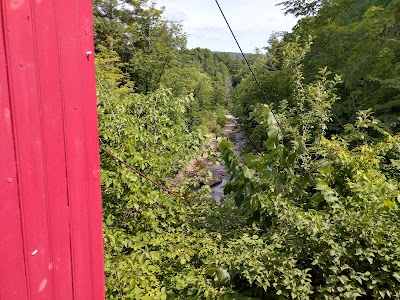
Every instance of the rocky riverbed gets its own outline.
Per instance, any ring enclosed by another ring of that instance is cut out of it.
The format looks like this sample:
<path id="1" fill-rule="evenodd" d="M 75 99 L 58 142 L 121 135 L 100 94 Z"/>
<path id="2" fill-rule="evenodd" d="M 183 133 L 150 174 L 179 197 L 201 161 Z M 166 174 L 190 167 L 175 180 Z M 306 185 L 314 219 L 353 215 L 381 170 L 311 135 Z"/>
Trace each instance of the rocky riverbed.
<path id="1" fill-rule="evenodd" d="M 243 133 L 239 129 L 237 121 L 235 117 L 231 115 L 227 115 L 227 119 L 228 121 L 224 128 L 224 138 L 230 140 L 234 145 L 234 152 L 239 155 L 245 144 Z M 211 185 L 212 193 L 213 198 L 219 203 L 224 194 L 223 189 L 224 185 L 229 181 L 229 175 L 225 172 L 224 164 L 221 160 L 220 164 L 213 164 L 210 169 L 213 175 L 213 178 L 217 179 L 213 185 Z"/>
<path id="2" fill-rule="evenodd" d="M 211 189 L 213 198 L 219 203 L 224 194 L 223 189 L 224 185 L 229 181 L 229 175 L 225 172 L 224 163 L 221 158 L 221 153 L 218 152 L 219 144 L 222 139 L 229 139 L 234 145 L 234 152 L 239 155 L 245 144 L 244 137 L 239 128 L 236 118 L 231 115 L 227 115 L 227 123 L 224 128 L 223 133 L 223 137 L 216 138 L 215 135 L 210 135 L 209 140 L 206 144 L 208 149 L 216 153 L 217 159 L 211 160 L 207 157 L 200 156 L 194 159 L 178 173 L 175 178 L 167 178 L 166 180 L 173 186 L 179 186 L 184 181 L 192 177 L 195 181 L 192 189 L 196 189 L 203 185 L 208 185 Z"/>

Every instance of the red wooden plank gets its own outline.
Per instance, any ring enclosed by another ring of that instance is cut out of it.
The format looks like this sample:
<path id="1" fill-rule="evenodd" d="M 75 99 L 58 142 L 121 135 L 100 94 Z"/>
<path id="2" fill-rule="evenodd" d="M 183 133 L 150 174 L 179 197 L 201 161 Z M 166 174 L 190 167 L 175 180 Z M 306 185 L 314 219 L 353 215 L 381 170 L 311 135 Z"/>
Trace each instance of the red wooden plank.
<path id="1" fill-rule="evenodd" d="M 46 174 L 44 166 L 45 158 L 43 146 L 44 140 L 40 115 L 40 104 L 41 94 L 38 87 L 37 52 L 34 34 L 31 21 L 32 16 L 31 9 L 31 1 L 16 1 L 2 1 L 6 15 L 7 33 L 5 37 L 5 41 L 9 58 L 9 74 L 12 99 L 12 114 L 14 119 L 15 145 L 17 152 L 19 175 L 19 191 L 25 235 L 25 254 L 27 261 L 27 274 L 30 288 L 29 292 L 32 299 L 51 299 L 53 294 L 53 278 L 48 266 L 51 262 L 51 253 L 50 234 L 48 226 L 48 222 Z"/>
<path id="2" fill-rule="evenodd" d="M 4 44 L 3 12 L 5 12 L 1 6 L 0 39 L 0 141 L 2 141 L 0 148 L 0 225 L 0 269 L 0 299 L 28 299 L 28 292 L 25 268 L 24 250 L 17 183 L 16 160 L 14 149 L 11 109 L 9 101 L 9 97 L 6 56 Z"/>
<path id="3" fill-rule="evenodd" d="M 90 156 L 98 152 L 93 152 L 93 146 L 88 144 L 88 137 L 93 135 L 97 139 L 97 127 L 88 129 L 85 119 L 94 121 L 93 110 L 86 111 L 87 107 L 91 105 L 95 107 L 95 102 L 91 101 L 95 95 L 93 89 L 91 96 L 86 92 L 85 85 L 93 86 L 92 79 L 95 73 L 90 74 L 82 69 L 87 62 L 86 51 L 94 49 L 85 49 L 81 37 L 82 28 L 80 22 L 81 11 L 82 7 L 81 2 L 85 2 L 89 6 L 91 1 L 72 0 L 68 1 L 57 0 L 57 7 L 61 40 L 60 40 L 62 63 L 63 67 L 62 72 L 65 100 L 66 139 L 69 186 L 69 200 L 71 212 L 72 247 L 73 254 L 72 261 L 74 288 L 74 295 L 76 299 L 104 299 L 104 270 L 100 267 L 104 258 L 99 256 L 93 257 L 93 250 L 98 248 L 101 243 L 102 235 L 94 239 L 92 234 L 99 234 L 100 228 L 93 232 L 93 226 L 101 226 L 101 223 L 91 224 L 91 208 L 97 209 L 93 212 L 98 215 L 100 198 L 98 194 L 92 196 L 92 185 L 89 181 L 88 174 L 93 173 L 92 168 L 98 171 L 99 165 L 94 166 L 92 160 L 87 156 L 90 150 Z M 101 259 L 101 263 L 94 264 L 93 259 Z M 102 253 L 100 248 L 96 253 Z M 90 201 L 97 205 L 92 206 Z M 97 178 L 97 189 L 99 189 Z M 98 289 L 94 290 L 95 285 Z M 93 60 L 91 63 L 93 69 Z"/>
<path id="4" fill-rule="evenodd" d="M 60 57 L 58 44 L 59 36 L 56 10 L 52 1 L 33 1 L 33 14 L 32 19 L 37 50 L 37 66 L 41 96 L 40 111 L 42 122 L 42 129 L 44 141 L 47 191 L 48 223 L 50 228 L 51 250 L 51 260 L 48 267 L 52 272 L 54 282 L 53 299 L 72 299 L 72 283 L 70 241 L 69 206 L 68 200 L 65 145 L 64 138 L 63 100 L 61 89 Z"/>
<path id="5" fill-rule="evenodd" d="M 9 259 L 0 261 L 0 299 L 62 299 L 91 300 L 104 299 L 104 276 L 98 142 L 93 55 L 87 58 L 86 51 L 93 51 L 93 34 L 91 5 L 90 1 L 73 0 L 69 1 L 14 0 L 1 2 L 1 16 L 4 27 L 0 48 L 0 80 L 0 139 L 6 142 L 6 147 L 0 148 L 0 195 L 5 201 L 0 201 L 0 255 Z"/>
<path id="6" fill-rule="evenodd" d="M 97 102 L 96 104 L 96 82 L 94 64 L 94 49 L 93 18 L 92 5 L 91 1 L 80 1 L 80 23 L 81 47 L 86 57 L 81 56 L 83 60 L 82 66 L 84 82 L 83 91 L 83 99 L 85 99 L 85 115 L 87 116 L 85 120 L 87 133 L 86 139 L 87 143 L 88 159 L 89 197 L 90 204 L 89 208 L 91 229 L 92 243 L 91 251 L 93 275 L 92 280 L 93 295 L 94 299 L 104 299 L 105 292 L 104 275 L 104 263 L 102 221 L 102 209 L 100 183 L 100 163 L 98 135 Z"/>

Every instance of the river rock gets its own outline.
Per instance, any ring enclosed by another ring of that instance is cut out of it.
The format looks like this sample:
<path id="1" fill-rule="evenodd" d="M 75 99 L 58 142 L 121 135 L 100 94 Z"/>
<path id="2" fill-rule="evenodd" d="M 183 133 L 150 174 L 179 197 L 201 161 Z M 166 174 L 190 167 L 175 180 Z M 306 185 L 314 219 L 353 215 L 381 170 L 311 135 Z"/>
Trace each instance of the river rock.
<path id="1" fill-rule="evenodd" d="M 213 168 L 210 170 L 212 174 L 212 179 L 209 181 L 205 183 L 211 187 L 216 186 L 214 185 L 220 184 L 223 180 L 223 174 L 221 174 L 221 171 L 216 168 Z"/>

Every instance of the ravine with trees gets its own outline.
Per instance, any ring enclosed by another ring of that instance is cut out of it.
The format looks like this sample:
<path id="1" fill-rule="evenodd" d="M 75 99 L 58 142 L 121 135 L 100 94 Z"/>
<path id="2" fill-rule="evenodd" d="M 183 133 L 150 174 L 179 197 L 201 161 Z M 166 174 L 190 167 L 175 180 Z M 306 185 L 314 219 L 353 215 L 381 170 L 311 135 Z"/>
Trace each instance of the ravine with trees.
<path id="1" fill-rule="evenodd" d="M 207 49 L 186 49 L 186 36 L 180 23 L 169 20 L 154 2 L 146 0 L 94 0 L 94 8 L 100 146 L 128 164 L 130 169 L 105 152 L 101 151 L 103 213 L 107 299 L 400 299 L 400 1 L 392 0 L 291 0 L 280 3 L 285 12 L 300 18 L 291 32 L 276 32 L 266 42 L 265 52 L 246 56 L 262 90 L 257 85 L 244 59 L 228 53 L 213 52 Z M 222 160 L 231 178 L 224 188 L 225 196 L 218 205 L 211 196 L 209 186 L 201 184 L 197 173 L 176 181 L 178 175 L 186 166 L 199 162 L 198 169 L 203 168 L 198 157 L 211 161 Z M 231 141 L 222 140 L 218 151 L 209 150 L 210 137 L 222 138 L 228 112 L 235 115 L 247 140 L 243 154 L 235 155 Z"/>

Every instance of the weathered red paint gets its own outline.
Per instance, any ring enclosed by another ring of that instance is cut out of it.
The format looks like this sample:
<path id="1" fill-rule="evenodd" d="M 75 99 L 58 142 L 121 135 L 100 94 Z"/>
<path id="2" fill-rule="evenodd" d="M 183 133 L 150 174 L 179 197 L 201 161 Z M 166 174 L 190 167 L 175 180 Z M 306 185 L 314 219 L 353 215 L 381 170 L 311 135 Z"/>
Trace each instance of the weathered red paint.
<path id="1" fill-rule="evenodd" d="M 91 300 L 104 299 L 104 274 L 97 120 L 93 54 L 87 55 L 88 51 L 93 52 L 93 26 L 91 0 L 1 0 L 0 45 L 0 299 L 74 299 Z"/>

